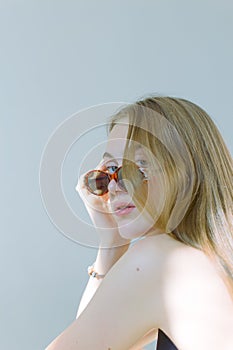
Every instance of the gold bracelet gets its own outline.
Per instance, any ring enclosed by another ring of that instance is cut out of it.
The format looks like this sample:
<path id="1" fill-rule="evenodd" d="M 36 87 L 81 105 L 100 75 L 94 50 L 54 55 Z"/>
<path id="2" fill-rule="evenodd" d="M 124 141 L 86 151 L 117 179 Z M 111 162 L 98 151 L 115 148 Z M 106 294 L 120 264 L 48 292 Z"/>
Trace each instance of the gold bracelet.
<path id="1" fill-rule="evenodd" d="M 88 267 L 88 272 L 89 276 L 93 277 L 94 278 L 100 279 L 105 277 L 105 275 L 101 275 L 97 273 L 94 269 L 94 265 Z"/>

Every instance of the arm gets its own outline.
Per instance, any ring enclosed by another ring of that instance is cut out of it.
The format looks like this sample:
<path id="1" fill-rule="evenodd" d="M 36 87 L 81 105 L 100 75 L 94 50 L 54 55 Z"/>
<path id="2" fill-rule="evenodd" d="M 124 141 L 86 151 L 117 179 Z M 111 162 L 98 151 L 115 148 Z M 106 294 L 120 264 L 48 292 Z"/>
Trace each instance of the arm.
<path id="1" fill-rule="evenodd" d="M 87 191 L 84 181 L 84 173 L 80 178 L 76 187 L 76 189 L 85 205 L 88 213 L 96 229 L 96 231 L 100 238 L 100 242 L 96 260 L 95 263 L 95 270 L 102 275 L 106 275 L 111 268 L 128 249 L 130 244 L 130 240 L 126 240 L 119 235 L 117 224 L 109 210 L 108 201 L 108 194 L 101 197 L 96 196 Z M 81 299 L 76 318 L 78 318 L 94 295 L 96 291 L 104 280 L 90 277 Z M 101 168 L 100 163 L 96 168 Z"/>
<path id="2" fill-rule="evenodd" d="M 95 268 L 100 274 L 104 274 L 106 275 L 111 268 L 116 262 L 127 250 L 129 245 L 118 247 L 114 248 L 114 247 L 108 249 L 104 249 L 100 247 L 97 256 L 95 263 Z M 96 291 L 101 284 L 104 279 L 98 279 L 90 277 L 87 285 L 82 297 L 78 310 L 76 318 L 77 319 L 90 301 L 94 295 Z M 146 345 L 150 343 L 156 339 L 157 335 L 157 330 L 153 329 L 146 334 L 129 349 L 132 350 L 141 350 Z"/>
<path id="3" fill-rule="evenodd" d="M 142 240 L 130 248 L 117 262 L 111 269 L 111 273 L 107 274 L 95 294 L 79 317 L 60 335 L 45 349 L 48 350 L 62 350 L 66 349 L 73 350 L 110 350 L 125 350 L 129 349 L 148 332 L 153 329 L 157 329 L 159 310 L 158 292 L 157 283 L 158 279 L 156 274 L 160 273 L 161 266 L 159 258 L 151 247 L 151 243 L 146 240 Z"/>
<path id="4" fill-rule="evenodd" d="M 95 263 L 95 268 L 100 274 L 104 274 L 106 275 L 111 268 L 116 262 L 128 249 L 128 245 L 123 246 L 115 248 L 107 249 L 101 249 L 101 246 L 99 249 Z M 102 284 L 103 279 L 98 279 L 90 277 L 87 285 L 82 297 L 78 310 L 76 318 L 78 318 L 87 305 L 90 301 L 98 288 Z M 157 330 L 152 329 L 134 344 L 129 350 L 139 350 L 144 348 L 142 347 L 154 341 L 157 337 Z"/>
<path id="5" fill-rule="evenodd" d="M 119 247 L 115 247 L 103 248 L 100 246 L 98 251 L 97 256 L 95 263 L 95 270 L 99 272 L 98 273 L 102 275 L 106 275 L 111 268 L 128 249 L 129 245 L 130 244 L 126 244 L 124 245 Z M 99 279 L 91 277 L 90 277 L 85 290 L 82 296 L 82 297 L 78 310 L 76 318 L 78 318 L 89 302 L 92 298 L 98 288 L 101 284 L 103 280 L 103 278 Z"/>

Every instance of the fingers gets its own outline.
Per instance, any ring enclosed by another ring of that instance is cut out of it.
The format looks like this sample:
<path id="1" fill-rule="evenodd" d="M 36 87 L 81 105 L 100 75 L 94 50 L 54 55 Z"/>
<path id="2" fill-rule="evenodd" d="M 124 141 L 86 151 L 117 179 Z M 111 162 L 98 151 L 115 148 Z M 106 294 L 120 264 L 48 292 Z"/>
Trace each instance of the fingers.
<path id="1" fill-rule="evenodd" d="M 86 188 L 84 180 L 85 174 L 82 174 L 80 177 L 76 186 L 75 189 L 79 194 L 82 198 L 82 193 Z"/>

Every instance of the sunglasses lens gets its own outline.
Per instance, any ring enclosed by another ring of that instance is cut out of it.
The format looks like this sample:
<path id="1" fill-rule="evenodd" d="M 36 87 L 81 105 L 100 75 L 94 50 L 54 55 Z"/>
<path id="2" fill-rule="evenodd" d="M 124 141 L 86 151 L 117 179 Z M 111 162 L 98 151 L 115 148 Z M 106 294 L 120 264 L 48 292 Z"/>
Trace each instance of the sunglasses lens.
<path id="1" fill-rule="evenodd" d="M 86 175 L 86 185 L 91 192 L 96 195 L 98 195 L 100 196 L 108 192 L 108 188 L 109 180 L 108 176 L 103 172 L 99 171 L 93 171 Z"/>
<path id="2" fill-rule="evenodd" d="M 131 186 L 136 186 L 136 187 L 140 185 L 145 178 L 144 174 L 143 173 L 139 168 L 135 166 L 134 179 L 134 181 L 132 182 L 130 181 L 125 179 L 124 181 L 122 172 L 123 174 L 122 168 L 119 169 L 118 174 L 118 181 L 119 187 L 123 190 L 127 192 L 127 187 L 126 189 L 125 182 L 129 181 L 128 182 L 130 186 L 130 182 L 131 184 Z"/>
<path id="3" fill-rule="evenodd" d="M 94 194 L 100 196 L 105 195 L 108 191 L 108 187 L 110 180 L 109 176 L 104 172 L 99 170 L 94 170 L 86 174 L 85 179 L 85 184 L 89 191 Z M 127 189 L 125 183 L 129 180 L 123 179 L 123 174 L 122 167 L 119 167 L 117 173 L 117 181 L 118 185 L 123 191 L 127 192 Z M 134 175 L 138 175 L 134 179 L 133 186 L 138 186 L 142 181 L 145 178 L 143 174 L 138 167 L 135 167 L 136 173 L 134 173 Z"/>

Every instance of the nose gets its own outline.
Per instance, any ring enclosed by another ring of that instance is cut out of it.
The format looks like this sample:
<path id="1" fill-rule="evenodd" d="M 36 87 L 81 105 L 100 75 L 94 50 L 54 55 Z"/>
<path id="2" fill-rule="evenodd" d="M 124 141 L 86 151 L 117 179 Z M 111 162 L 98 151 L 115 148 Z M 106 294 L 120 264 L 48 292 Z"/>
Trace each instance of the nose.
<path id="1" fill-rule="evenodd" d="M 118 185 L 116 181 L 113 179 L 109 182 L 108 187 L 108 189 L 110 193 L 115 194 L 115 192 L 120 190 L 121 192 L 121 190 Z"/>

